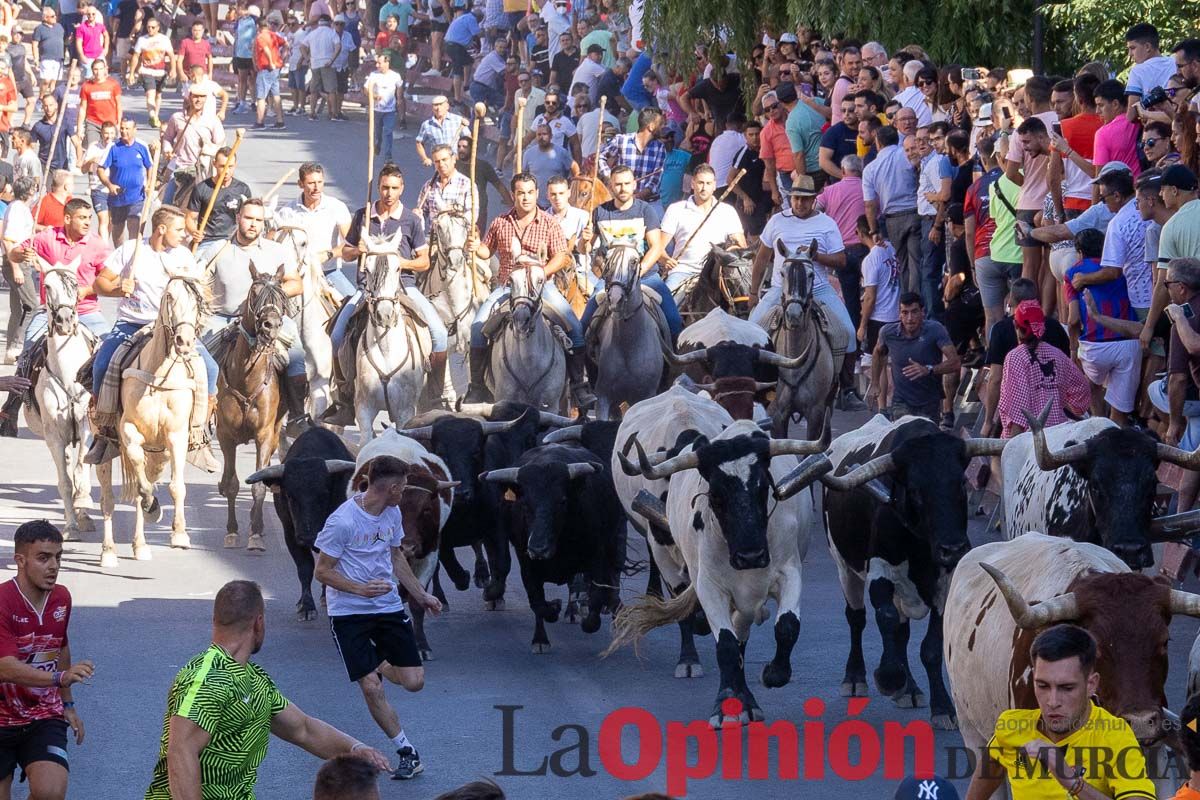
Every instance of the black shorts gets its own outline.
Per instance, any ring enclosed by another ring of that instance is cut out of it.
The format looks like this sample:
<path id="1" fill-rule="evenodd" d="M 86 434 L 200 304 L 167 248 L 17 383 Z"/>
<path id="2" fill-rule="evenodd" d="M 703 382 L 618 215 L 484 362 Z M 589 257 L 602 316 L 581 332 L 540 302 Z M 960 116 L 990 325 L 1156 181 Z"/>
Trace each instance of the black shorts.
<path id="1" fill-rule="evenodd" d="M 68 758 L 66 749 L 68 724 L 64 719 L 43 719 L 22 726 L 0 727 L 0 780 L 12 775 L 18 764 L 23 772 L 30 763 L 41 761 L 51 761 L 69 770 Z"/>
<path id="2" fill-rule="evenodd" d="M 160 76 L 146 75 L 144 74 L 139 76 L 139 82 L 145 92 L 153 91 L 161 93 L 166 83 L 167 79 L 167 75 Z"/>
<path id="3" fill-rule="evenodd" d="M 384 661 L 396 667 L 420 667 L 423 663 L 417 647 L 412 624 L 406 610 L 391 613 L 375 614 L 357 614 L 329 617 L 334 640 L 352 682 L 357 682 L 377 669 Z"/>
<path id="4" fill-rule="evenodd" d="M 887 325 L 888 323 L 875 320 L 868 320 L 866 331 L 866 338 L 862 345 L 862 352 L 867 353 L 872 353 L 878 340 L 878 336 L 883 326 Z"/>
<path id="5" fill-rule="evenodd" d="M 37 90 L 33 80 L 27 76 L 20 84 L 17 88 L 22 97 L 29 99 L 37 96 Z"/>
<path id="6" fill-rule="evenodd" d="M 454 69 L 459 70 L 464 70 L 473 63 L 473 59 L 468 50 L 460 44 L 452 42 L 445 42 L 445 54 Z"/>
<path id="7" fill-rule="evenodd" d="M 430 20 L 429 25 L 431 33 L 432 32 L 446 33 L 450 23 L 436 20 Z"/>
<path id="8" fill-rule="evenodd" d="M 249 58 L 233 57 L 231 63 L 235 72 L 253 72 L 255 71 L 253 59 Z"/>

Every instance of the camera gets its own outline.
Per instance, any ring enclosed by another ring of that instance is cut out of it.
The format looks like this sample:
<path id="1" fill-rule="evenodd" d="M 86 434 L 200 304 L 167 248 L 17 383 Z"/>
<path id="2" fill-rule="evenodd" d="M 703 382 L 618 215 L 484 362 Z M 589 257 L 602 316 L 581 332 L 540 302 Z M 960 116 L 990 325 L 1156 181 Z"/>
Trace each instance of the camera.
<path id="1" fill-rule="evenodd" d="M 1148 109 L 1153 107 L 1162 103 L 1169 102 L 1169 98 L 1164 88 L 1160 86 L 1156 86 L 1148 93 L 1144 97 L 1142 101 L 1143 107 Z"/>
<path id="2" fill-rule="evenodd" d="M 984 77 L 984 70 L 977 68 L 962 68 L 961 75 L 963 81 L 973 81 L 982 80 Z"/>

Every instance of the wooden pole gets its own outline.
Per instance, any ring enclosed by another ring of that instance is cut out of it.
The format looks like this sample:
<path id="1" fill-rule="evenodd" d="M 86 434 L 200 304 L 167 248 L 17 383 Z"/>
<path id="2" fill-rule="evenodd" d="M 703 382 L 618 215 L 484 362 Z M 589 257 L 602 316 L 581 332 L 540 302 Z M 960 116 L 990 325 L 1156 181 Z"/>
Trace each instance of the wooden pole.
<path id="1" fill-rule="evenodd" d="M 596 147 L 592 174 L 591 193 L 589 198 L 590 210 L 593 211 L 599 205 L 597 187 L 599 180 L 598 174 L 599 170 L 600 154 L 603 148 L 603 137 L 604 117 L 606 108 L 607 96 L 602 94 L 599 99 L 599 110 Z"/>
<path id="2" fill-rule="evenodd" d="M 675 258 L 678 259 L 687 249 L 691 242 L 718 206 L 718 205 L 724 201 L 740 181 L 746 173 L 745 168 L 739 170 L 721 195 L 709 210 L 696 228 L 685 242 L 683 246 L 676 251 Z"/>
<path id="3" fill-rule="evenodd" d="M 373 192 L 374 168 L 374 151 L 375 147 L 374 140 L 375 123 L 373 93 L 373 86 L 368 79 L 367 88 L 368 132 L 367 185 L 367 195 L 363 220 L 364 230 L 369 230 Z"/>
<path id="4" fill-rule="evenodd" d="M 244 128 L 237 128 L 235 139 L 226 162 L 216 177 L 213 194 L 211 195 L 200 221 L 198 228 L 198 235 L 191 248 L 193 255 L 198 248 L 211 215 L 222 187 L 235 159 L 236 155 L 244 136 Z"/>
<path id="5" fill-rule="evenodd" d="M 262 197 L 264 204 L 269 203 L 276 193 L 278 193 L 282 186 L 296 171 L 299 167 L 293 166 L 286 171 L 273 185 L 269 191 Z"/>
<path id="6" fill-rule="evenodd" d="M 523 159 L 523 135 L 524 131 L 523 118 L 528 99 L 526 98 L 518 98 L 517 102 L 515 152 L 515 165 L 514 174 L 520 174 L 522 171 Z"/>
<path id="7" fill-rule="evenodd" d="M 486 113 L 486 106 L 480 102 L 473 106 L 472 134 L 469 167 L 469 178 L 471 190 L 468 196 L 468 201 L 470 205 L 468 216 L 469 230 L 476 231 L 482 236 L 482 231 L 478 231 L 476 216 L 476 168 L 480 122 Z M 473 250 L 468 256 L 468 262 L 471 267 L 475 292 L 481 299 L 487 295 L 487 287 L 483 285 L 480 275 L 475 266 L 475 255 Z"/>
<path id="8" fill-rule="evenodd" d="M 163 148 L 161 142 L 155 150 L 150 171 L 146 183 L 143 216 L 137 229 L 133 255 L 129 263 L 122 269 L 121 290 L 126 295 L 131 295 L 135 288 L 135 281 L 136 263 L 139 256 L 145 229 L 153 215 L 151 211 L 151 201 L 156 191 L 158 168 Z"/>
<path id="9" fill-rule="evenodd" d="M 69 83 L 69 75 L 75 64 L 74 58 L 68 62 L 66 73 L 66 81 L 64 85 L 63 101 L 59 103 L 57 120 L 54 127 L 46 164 L 44 165 L 42 191 L 35 208 L 33 216 L 36 224 L 39 215 L 41 205 L 51 180 L 53 170 L 51 168 L 63 122 L 66 115 L 67 87 Z"/>

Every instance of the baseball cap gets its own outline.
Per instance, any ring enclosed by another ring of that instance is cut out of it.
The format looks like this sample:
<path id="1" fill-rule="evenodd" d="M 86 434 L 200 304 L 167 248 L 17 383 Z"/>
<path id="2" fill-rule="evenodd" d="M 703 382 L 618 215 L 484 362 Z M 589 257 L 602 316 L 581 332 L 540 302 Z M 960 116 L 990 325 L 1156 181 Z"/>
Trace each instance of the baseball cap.
<path id="1" fill-rule="evenodd" d="M 978 117 L 974 123 L 974 127 L 986 127 L 993 124 L 993 103 L 986 103 L 981 105 Z"/>
<path id="2" fill-rule="evenodd" d="M 1119 161 L 1109 161 L 1102 166 L 1097 176 L 1092 182 L 1094 184 L 1099 184 L 1104 177 L 1118 171 L 1131 171 L 1129 166 L 1125 162 Z"/>
<path id="3" fill-rule="evenodd" d="M 798 96 L 795 86 L 792 82 L 781 82 L 775 89 L 775 93 L 778 100 L 783 103 L 791 103 L 796 102 Z"/>
<path id="4" fill-rule="evenodd" d="M 791 43 L 796 44 L 798 43 L 798 39 L 794 33 L 783 33 L 779 38 L 779 43 Z"/>
<path id="5" fill-rule="evenodd" d="M 333 22 L 336 23 L 347 24 L 347 19 L 345 15 L 339 13 L 334 17 Z"/>
<path id="6" fill-rule="evenodd" d="M 1197 176 L 1186 166 L 1182 164 L 1176 164 L 1167 168 L 1164 172 L 1161 179 L 1161 185 L 1176 188 L 1182 191 L 1195 191 L 1198 185 Z"/>
<path id="7" fill-rule="evenodd" d="M 256 5 L 250 5 L 247 10 L 247 13 L 251 16 L 257 18 L 261 16 L 261 9 Z"/>
<path id="8" fill-rule="evenodd" d="M 961 800 L 958 792 L 950 782 L 937 776 L 920 779 L 914 777 L 907 777 L 899 784 L 894 795 L 894 800 L 927 800 L 932 797 L 938 800 Z"/>
<path id="9" fill-rule="evenodd" d="M 809 197 L 818 195 L 813 179 L 807 175 L 801 175 L 793 181 L 792 186 L 788 193 L 789 196 Z"/>
<path id="10" fill-rule="evenodd" d="M 1018 305 L 1014 313 L 1014 323 L 1017 328 L 1024 330 L 1040 338 L 1045 334 L 1045 314 L 1038 300 L 1025 300 Z"/>

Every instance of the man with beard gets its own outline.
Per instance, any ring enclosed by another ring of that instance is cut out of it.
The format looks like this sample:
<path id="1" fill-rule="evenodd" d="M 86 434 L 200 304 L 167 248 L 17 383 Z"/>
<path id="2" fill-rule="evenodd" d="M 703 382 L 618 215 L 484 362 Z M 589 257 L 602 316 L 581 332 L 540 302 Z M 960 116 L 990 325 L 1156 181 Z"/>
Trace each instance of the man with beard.
<path id="1" fill-rule="evenodd" d="M 819 149 L 819 163 L 822 170 L 834 181 L 841 180 L 843 175 L 839 166 L 845 156 L 857 154 L 858 118 L 855 98 L 855 94 L 851 93 L 844 96 L 840 103 L 841 120 L 830 126 L 821 137 Z"/>
<path id="2" fill-rule="evenodd" d="M 505 206 L 511 206 L 512 198 L 508 188 L 501 180 L 493 165 L 477 154 L 475 169 L 475 185 L 479 204 L 477 219 L 481 229 L 486 229 L 488 221 L 488 185 L 494 187 L 499 194 Z M 469 133 L 462 133 L 457 142 L 457 172 L 470 176 L 470 152 L 472 139 Z"/>
<path id="3" fill-rule="evenodd" d="M 265 639 L 265 607 L 260 587 L 252 581 L 236 580 L 223 585 L 214 602 L 212 642 L 204 652 L 195 656 L 177 673 L 168 696 L 159 756 L 144 800 L 199 800 L 204 796 L 252 796 L 259 763 L 266 757 L 270 733 L 324 759 L 350 753 L 365 759 L 381 771 L 391 769 L 384 754 L 304 712 L 284 698 L 266 671 L 249 659 L 260 651 Z"/>

